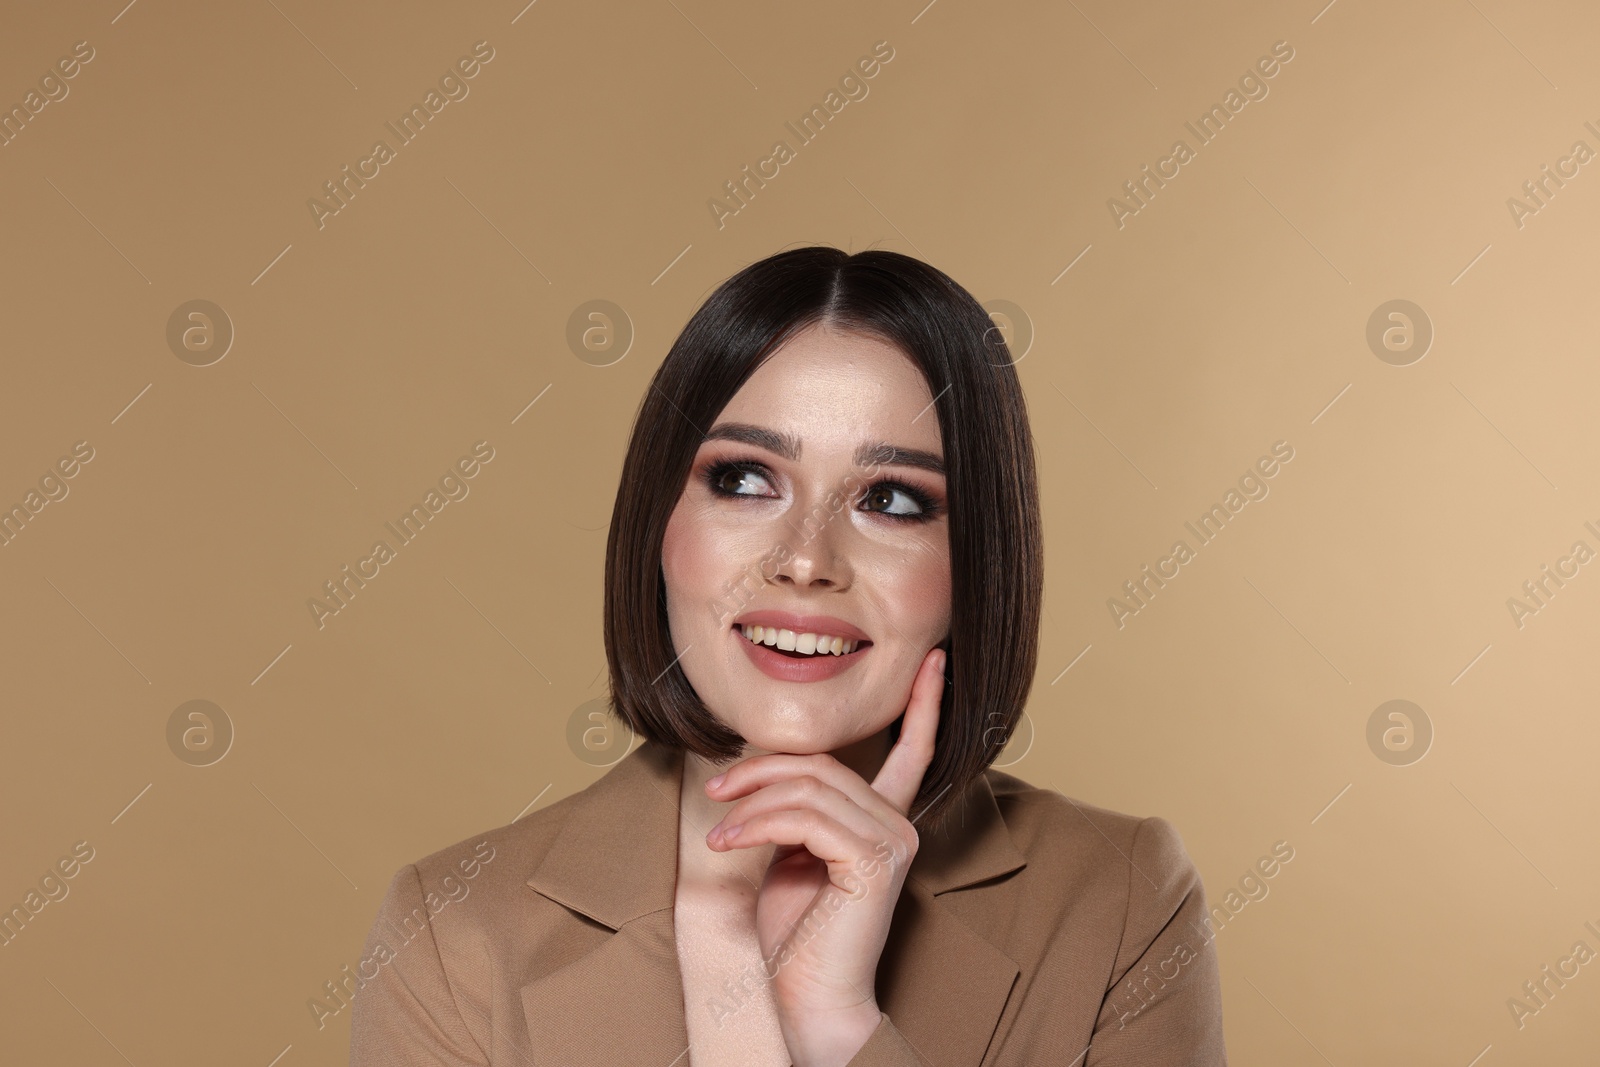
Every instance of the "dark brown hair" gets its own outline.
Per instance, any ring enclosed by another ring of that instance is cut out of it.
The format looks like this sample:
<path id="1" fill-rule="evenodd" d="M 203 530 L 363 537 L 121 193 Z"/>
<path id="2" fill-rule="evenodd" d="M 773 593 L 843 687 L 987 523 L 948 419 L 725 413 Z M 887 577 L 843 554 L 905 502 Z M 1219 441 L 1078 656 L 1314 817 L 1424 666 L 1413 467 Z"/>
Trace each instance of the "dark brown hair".
<path id="1" fill-rule="evenodd" d="M 1000 753 L 1023 711 L 1035 670 L 1042 591 L 1042 538 L 1032 441 L 1022 390 L 1005 339 L 982 306 L 952 278 L 918 259 L 881 249 L 853 254 L 819 245 L 784 251 L 747 266 L 721 284 L 690 318 L 655 374 L 637 413 L 620 480 L 607 543 L 603 621 L 612 709 L 631 729 L 651 741 L 686 749 L 719 764 L 740 754 L 744 738 L 714 719 L 675 664 L 661 562 L 664 533 L 707 429 L 761 362 L 801 329 L 817 323 L 874 336 L 898 347 L 920 368 L 935 402 L 946 469 L 952 604 L 946 680 L 935 752 L 910 814 L 922 833 L 932 832 L 951 805 Z"/>

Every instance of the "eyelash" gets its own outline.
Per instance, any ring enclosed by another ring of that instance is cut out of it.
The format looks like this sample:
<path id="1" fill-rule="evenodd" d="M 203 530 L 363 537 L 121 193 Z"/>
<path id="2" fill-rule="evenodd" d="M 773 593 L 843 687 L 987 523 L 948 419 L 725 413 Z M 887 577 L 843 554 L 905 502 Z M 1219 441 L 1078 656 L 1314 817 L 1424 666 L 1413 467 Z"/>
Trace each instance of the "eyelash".
<path id="1" fill-rule="evenodd" d="M 902 492 L 913 500 L 921 510 L 917 514 L 908 515 L 872 510 L 883 517 L 897 522 L 922 523 L 930 521 L 940 513 L 941 509 L 937 502 L 922 490 L 902 482 L 886 479 L 875 482 L 866 490 L 866 494 L 885 488 Z M 730 492 L 722 488 L 719 483 L 724 475 L 733 471 L 757 475 L 771 481 L 770 471 L 762 464 L 751 460 L 726 460 L 711 463 L 702 470 L 702 479 L 712 493 L 723 498 L 750 498 L 753 494 Z"/>

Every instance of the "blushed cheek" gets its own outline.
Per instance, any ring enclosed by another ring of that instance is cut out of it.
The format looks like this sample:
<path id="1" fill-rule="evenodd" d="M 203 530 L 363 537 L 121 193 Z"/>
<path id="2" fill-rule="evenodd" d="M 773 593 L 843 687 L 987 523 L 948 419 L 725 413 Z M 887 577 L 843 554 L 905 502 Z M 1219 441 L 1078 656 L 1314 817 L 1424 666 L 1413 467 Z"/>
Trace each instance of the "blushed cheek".
<path id="1" fill-rule="evenodd" d="M 670 517 L 662 541 L 662 571 L 667 593 L 669 620 L 678 623 L 686 618 L 683 610 L 686 604 L 698 598 L 705 584 L 703 544 L 694 526 L 680 508 Z M 673 637 L 681 643 L 682 635 L 675 633 Z"/>
<path id="2" fill-rule="evenodd" d="M 731 613 L 744 605 L 740 597 L 748 598 L 751 590 L 741 591 L 739 562 L 748 554 L 750 531 L 729 530 L 696 516 L 692 509 L 680 509 L 671 517 L 663 538 L 662 563 L 668 593 L 669 617 L 681 626 L 720 628 L 731 621 Z M 692 635 L 678 634 L 685 642 L 694 640 Z"/>
<path id="3" fill-rule="evenodd" d="M 907 591 L 905 606 L 906 617 L 931 645 L 941 640 L 950 628 L 951 612 L 951 579 L 948 559 L 930 556 L 921 558 L 911 571 L 905 584 Z"/>
<path id="4" fill-rule="evenodd" d="M 676 511 L 670 518 L 663 536 L 661 559 L 664 574 L 670 583 L 680 580 L 683 567 L 681 555 L 686 542 L 682 523 Z"/>
<path id="5" fill-rule="evenodd" d="M 708 572 L 715 562 L 715 533 L 694 506 L 686 501 L 681 501 L 670 517 L 663 537 L 662 550 L 662 563 L 667 575 L 686 590 L 703 587 L 710 576 Z"/>

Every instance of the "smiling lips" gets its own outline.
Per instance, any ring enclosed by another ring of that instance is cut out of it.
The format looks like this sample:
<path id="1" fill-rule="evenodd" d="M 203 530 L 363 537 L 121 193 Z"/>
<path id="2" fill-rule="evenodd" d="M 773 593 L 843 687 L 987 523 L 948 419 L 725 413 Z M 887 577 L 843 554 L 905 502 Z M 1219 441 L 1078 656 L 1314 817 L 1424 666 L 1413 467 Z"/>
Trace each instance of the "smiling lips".
<path id="1" fill-rule="evenodd" d="M 797 633 L 790 629 L 768 626 L 746 624 L 739 627 L 743 635 L 752 642 L 803 655 L 846 655 L 855 651 L 859 642 L 855 639 L 840 636 L 808 632 Z"/>
<path id="2" fill-rule="evenodd" d="M 787 682 L 812 682 L 830 679 L 852 668 L 871 650 L 872 643 L 863 632 L 848 622 L 829 616 L 804 616 L 787 612 L 765 610 L 746 614 L 730 626 L 730 636 L 739 643 L 754 666 L 769 677 Z"/>

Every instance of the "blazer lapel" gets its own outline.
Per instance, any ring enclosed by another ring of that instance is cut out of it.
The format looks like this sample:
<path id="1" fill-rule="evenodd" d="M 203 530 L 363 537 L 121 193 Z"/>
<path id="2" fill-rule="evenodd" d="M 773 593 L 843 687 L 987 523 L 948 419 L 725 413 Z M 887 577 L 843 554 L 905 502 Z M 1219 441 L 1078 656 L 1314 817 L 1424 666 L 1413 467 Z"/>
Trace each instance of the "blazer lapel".
<path id="1" fill-rule="evenodd" d="M 922 831 L 917 855 L 908 874 L 878 970 L 879 1005 L 925 1062 L 936 1067 L 973 1067 L 982 1061 L 1020 970 L 1017 964 L 946 904 L 954 894 L 1022 868 L 1027 862 L 1010 837 L 986 776 L 980 776 L 955 805 L 939 832 Z"/>
<path id="2" fill-rule="evenodd" d="M 569 801 L 573 810 L 527 884 L 535 891 L 606 928 L 595 946 L 520 989 L 533 1062 L 592 1067 L 638 1064 L 648 1067 L 684 1067 L 688 1059 L 682 983 L 673 928 L 683 753 L 647 741 Z M 1027 862 L 1010 838 L 986 778 L 980 777 L 956 806 L 940 833 L 924 833 L 901 895 L 879 968 L 877 990 L 881 1007 L 927 1062 L 938 1067 L 979 1063 L 1020 971 L 1017 964 L 951 911 L 940 898 L 1020 868 Z"/>
<path id="3" fill-rule="evenodd" d="M 680 753 L 646 742 L 573 798 L 573 811 L 527 884 L 537 892 L 614 931 L 593 949 L 520 989 L 533 1063 L 596 1067 L 615 1067 L 620 1064 L 661 1067 L 688 1062 L 682 985 L 673 930 L 673 910 L 677 871 L 678 814 L 683 762 Z"/>

